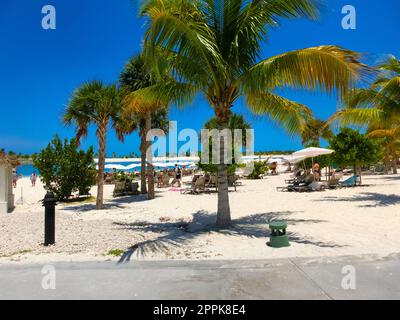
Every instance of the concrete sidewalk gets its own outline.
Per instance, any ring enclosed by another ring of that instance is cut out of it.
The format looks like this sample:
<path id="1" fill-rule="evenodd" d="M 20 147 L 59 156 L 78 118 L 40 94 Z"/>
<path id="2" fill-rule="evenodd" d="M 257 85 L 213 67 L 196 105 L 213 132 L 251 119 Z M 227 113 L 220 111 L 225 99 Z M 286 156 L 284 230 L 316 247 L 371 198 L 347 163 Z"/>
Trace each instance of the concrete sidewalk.
<path id="1" fill-rule="evenodd" d="M 9 264 L 0 266 L 0 299 L 178 299 L 328 299 L 400 299 L 400 255 L 393 255 L 384 259 L 378 259 L 371 256 L 310 259 L 290 259 L 255 261 L 207 261 L 193 262 L 189 261 L 133 262 L 122 265 L 109 262 L 54 263 L 56 278 L 56 290 L 43 290 L 42 285 L 43 278 L 47 275 L 42 274 L 43 265 L 23 265 Z M 355 289 L 348 288 L 353 284 L 357 285 Z M 351 278 L 354 270 L 356 279 Z M 343 281 L 348 289 L 342 288 Z"/>

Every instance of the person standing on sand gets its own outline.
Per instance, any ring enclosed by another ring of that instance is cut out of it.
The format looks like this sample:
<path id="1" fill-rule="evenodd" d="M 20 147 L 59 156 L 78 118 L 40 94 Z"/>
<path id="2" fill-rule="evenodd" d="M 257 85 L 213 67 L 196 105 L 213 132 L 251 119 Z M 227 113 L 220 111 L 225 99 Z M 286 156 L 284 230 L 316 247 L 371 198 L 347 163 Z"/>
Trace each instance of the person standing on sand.
<path id="1" fill-rule="evenodd" d="M 16 188 L 17 187 L 18 175 L 16 169 L 13 169 L 12 181 L 13 183 L 13 188 Z"/>
<path id="2" fill-rule="evenodd" d="M 180 168 L 179 168 L 178 164 L 175 164 L 175 170 L 174 168 L 175 177 L 172 183 L 172 186 L 175 186 L 175 184 L 178 184 L 179 189 L 181 187 L 181 183 L 182 173 Z"/>
<path id="3" fill-rule="evenodd" d="M 37 178 L 37 176 L 36 172 L 33 172 L 31 175 L 30 179 L 31 181 L 32 187 L 35 187 Z"/>

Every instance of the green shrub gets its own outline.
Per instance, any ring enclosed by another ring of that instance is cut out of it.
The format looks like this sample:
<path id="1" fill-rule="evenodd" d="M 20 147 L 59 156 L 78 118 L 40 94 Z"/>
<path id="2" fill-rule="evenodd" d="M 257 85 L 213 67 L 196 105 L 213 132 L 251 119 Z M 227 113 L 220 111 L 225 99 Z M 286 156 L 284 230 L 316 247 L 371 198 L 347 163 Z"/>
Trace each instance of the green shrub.
<path id="1" fill-rule="evenodd" d="M 92 187 L 96 182 L 96 166 L 94 160 L 94 154 L 92 146 L 86 152 L 82 150 L 78 150 L 78 143 L 74 138 L 69 142 L 65 139 L 63 143 L 57 135 L 56 135 L 47 147 L 33 157 L 33 162 L 39 173 L 41 181 L 43 182 L 45 189 L 51 192 L 61 201 L 68 200 L 72 193 L 77 192 L 81 195 L 87 195 Z"/>
<path id="2" fill-rule="evenodd" d="M 266 164 L 263 162 L 254 162 L 254 167 L 253 171 L 249 176 L 248 174 L 248 179 L 261 179 L 261 176 L 265 174 L 267 170 Z"/>
<path id="3" fill-rule="evenodd" d="M 362 134 L 355 130 L 348 128 L 342 128 L 339 134 L 334 137 L 330 140 L 330 148 L 336 151 L 332 156 L 332 161 L 340 167 L 353 166 L 355 174 L 357 172 L 357 168 L 366 165 L 378 162 L 382 158 L 383 150 L 379 141 L 367 138 L 365 134 Z"/>
<path id="4" fill-rule="evenodd" d="M 125 252 L 124 250 L 118 249 L 114 249 L 109 251 L 108 251 L 106 255 L 111 256 L 118 257 L 122 256 Z"/>

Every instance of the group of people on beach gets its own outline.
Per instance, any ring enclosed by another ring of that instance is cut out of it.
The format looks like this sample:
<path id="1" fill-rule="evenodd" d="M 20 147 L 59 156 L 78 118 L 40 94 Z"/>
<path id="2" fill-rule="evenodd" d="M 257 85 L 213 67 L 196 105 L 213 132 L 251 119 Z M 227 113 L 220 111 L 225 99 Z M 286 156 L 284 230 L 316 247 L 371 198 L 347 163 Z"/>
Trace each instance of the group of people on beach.
<path id="1" fill-rule="evenodd" d="M 12 182 L 13 188 L 15 188 L 17 187 L 17 183 L 20 177 L 22 176 L 18 175 L 18 174 L 16 169 L 13 169 L 12 176 Z M 30 177 L 32 187 L 34 187 L 36 186 L 37 176 L 36 172 L 33 172 Z"/>

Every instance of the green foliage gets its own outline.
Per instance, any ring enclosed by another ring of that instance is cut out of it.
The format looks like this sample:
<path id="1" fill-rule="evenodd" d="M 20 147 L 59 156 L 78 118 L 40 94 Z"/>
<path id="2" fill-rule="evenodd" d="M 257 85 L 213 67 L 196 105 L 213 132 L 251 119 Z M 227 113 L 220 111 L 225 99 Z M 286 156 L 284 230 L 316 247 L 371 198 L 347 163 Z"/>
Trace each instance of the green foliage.
<path id="1" fill-rule="evenodd" d="M 232 146 L 227 146 L 232 148 L 232 164 L 228 165 L 228 174 L 234 174 L 235 172 L 241 165 L 235 163 L 234 157 L 235 147 L 240 148 L 234 145 L 234 130 L 242 130 L 242 140 L 241 142 L 243 147 L 246 146 L 246 130 L 251 128 L 250 124 L 247 122 L 243 116 L 238 114 L 232 113 L 229 121 L 226 127 L 232 131 Z M 212 173 L 218 173 L 218 168 L 217 164 L 213 164 L 212 158 L 213 150 L 212 139 L 210 136 L 209 143 L 209 164 L 198 163 L 199 168 L 205 172 Z M 220 128 L 220 124 L 217 117 L 213 117 L 204 124 L 204 128 L 210 130 L 216 129 Z M 201 153 L 200 156 L 201 159 Z"/>
<path id="2" fill-rule="evenodd" d="M 124 250 L 118 249 L 115 249 L 108 251 L 109 252 L 105 255 L 111 256 L 118 257 L 122 256 L 125 252 Z"/>
<path id="3" fill-rule="evenodd" d="M 362 134 L 355 130 L 348 128 L 342 128 L 339 134 L 334 137 L 330 140 L 330 148 L 336 151 L 332 156 L 332 161 L 342 167 L 349 166 L 357 167 L 377 162 L 382 158 L 382 148 L 379 141 L 367 138 L 366 135 Z"/>
<path id="4" fill-rule="evenodd" d="M 86 152 L 82 150 L 78 150 L 78 144 L 75 138 L 68 142 L 65 138 L 64 142 L 56 135 L 48 146 L 39 153 L 34 156 L 33 161 L 34 165 L 39 171 L 40 178 L 44 184 L 46 190 L 53 192 L 56 197 L 61 201 L 68 200 L 71 194 L 78 191 L 80 195 L 87 195 L 92 187 L 96 182 L 96 170 L 94 160 L 94 154 L 92 146 Z"/>
<path id="5" fill-rule="evenodd" d="M 199 169 L 207 173 L 216 174 L 218 173 L 218 166 L 219 165 L 210 163 L 208 164 L 204 164 L 200 161 L 197 165 Z M 228 174 L 234 174 L 238 168 L 242 167 L 242 165 L 236 164 L 229 164 L 228 167 Z"/>
<path id="6" fill-rule="evenodd" d="M 326 122 L 315 118 L 311 118 L 306 121 L 305 124 L 301 130 L 300 134 L 302 141 L 303 147 L 320 147 L 320 142 L 321 138 L 327 140 L 332 139 L 333 134 Z"/>
<path id="7" fill-rule="evenodd" d="M 126 173 L 122 171 L 120 171 L 114 170 L 113 174 L 114 180 L 122 182 L 123 181 L 125 181 L 130 182 L 135 180 L 135 174 L 133 173 Z"/>
<path id="8" fill-rule="evenodd" d="M 249 179 L 261 179 L 261 176 L 265 174 L 267 170 L 266 164 L 263 162 L 254 162 L 254 167 L 253 172 L 249 175 L 246 177 Z"/>

